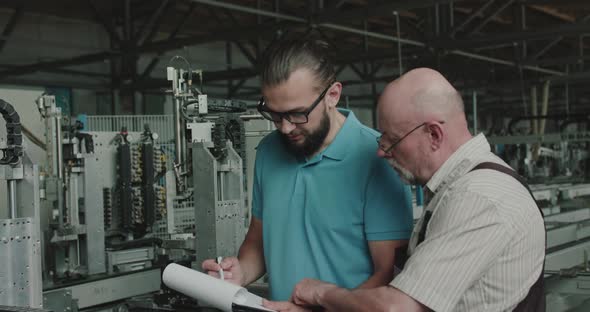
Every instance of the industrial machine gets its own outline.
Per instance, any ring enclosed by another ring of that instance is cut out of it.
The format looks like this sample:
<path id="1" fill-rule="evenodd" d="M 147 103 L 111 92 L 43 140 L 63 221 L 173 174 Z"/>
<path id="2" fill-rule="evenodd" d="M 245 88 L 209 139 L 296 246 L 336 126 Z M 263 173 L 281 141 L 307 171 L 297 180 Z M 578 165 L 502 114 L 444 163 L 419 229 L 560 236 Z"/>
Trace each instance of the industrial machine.
<path id="1" fill-rule="evenodd" d="M 245 155 L 245 134 L 242 122 L 236 113 L 245 111 L 246 105 L 242 102 L 227 100 L 210 99 L 197 88 L 192 86 L 192 76 L 198 77 L 202 72 L 167 67 L 167 79 L 172 82 L 172 93 L 174 98 L 175 150 L 176 191 L 180 198 L 192 198 L 194 202 L 195 246 L 196 255 L 194 264 L 198 269 L 203 260 L 219 256 L 236 255 L 245 235 L 247 224 L 247 210 L 244 192 L 245 187 L 243 159 Z"/>
<path id="2" fill-rule="evenodd" d="M 521 117 L 513 118 L 507 125 L 507 131 L 508 135 L 488 136 L 490 142 L 498 154 L 522 175 L 532 182 L 545 184 L 567 182 L 580 183 L 590 178 L 590 134 L 589 130 L 590 122 L 589 116 L 560 115 L 548 116 Z M 544 131 L 546 121 L 551 121 L 552 131 L 547 132 Z M 543 131 L 539 130 L 537 123 L 540 119 Z"/>
<path id="3" fill-rule="evenodd" d="M 165 186 L 157 184 L 165 174 L 166 159 L 163 151 L 153 144 L 156 135 L 146 126 L 143 133 L 128 133 L 124 128 L 117 132 L 93 132 L 83 131 L 84 125 L 79 122 L 70 122 L 68 117 L 62 115 L 53 95 L 42 95 L 37 102 L 37 107 L 45 123 L 47 163 L 39 178 L 41 212 L 40 229 L 42 236 L 44 307 L 56 311 L 81 309 L 159 290 L 160 286 L 160 270 L 157 266 L 157 246 L 160 241 L 150 236 L 152 228 L 157 218 L 165 217 Z"/>
<path id="4" fill-rule="evenodd" d="M 147 122 L 140 131 L 134 123 L 106 131 L 89 131 L 84 123 L 63 115 L 53 95 L 43 94 L 36 103 L 46 134 L 44 142 L 38 143 L 46 152 L 46 164 L 40 166 L 30 163 L 23 145 L 18 115 L 10 104 L 0 101 L 0 110 L 7 123 L 8 136 L 6 144 L 1 145 L 0 177 L 7 181 L 9 197 L 9 219 L 0 220 L 0 256 L 7 265 L 0 269 L 0 275 L 10 286 L 0 292 L 0 305 L 44 309 L 51 311 L 118 311 L 135 307 L 154 308 L 159 305 L 170 306 L 171 302 L 183 302 L 187 299 L 161 287 L 161 269 L 170 261 L 183 262 L 196 268 L 206 258 L 235 255 L 246 233 L 248 218 L 244 161 L 246 154 L 244 124 L 239 114 L 247 109 L 244 102 L 212 99 L 192 85 L 192 76 L 198 77 L 201 72 L 170 67 L 167 72 L 174 104 L 174 123 L 166 124 L 175 128 L 173 142 L 162 142 Z"/>
<path id="5" fill-rule="evenodd" d="M 10 306 L 25 306 L 33 308 L 41 308 L 43 303 L 41 276 L 41 252 L 39 186 L 39 167 L 32 163 L 23 149 L 22 132 L 19 115 L 12 105 L 0 99 L 0 111 L 6 123 L 7 133 L 7 141 L 0 141 L 0 148 L 2 155 L 0 162 L 0 179 L 7 181 L 8 207 L 8 219 L 0 219 L 0 279 L 2 283 L 0 291 L 0 304 Z"/>

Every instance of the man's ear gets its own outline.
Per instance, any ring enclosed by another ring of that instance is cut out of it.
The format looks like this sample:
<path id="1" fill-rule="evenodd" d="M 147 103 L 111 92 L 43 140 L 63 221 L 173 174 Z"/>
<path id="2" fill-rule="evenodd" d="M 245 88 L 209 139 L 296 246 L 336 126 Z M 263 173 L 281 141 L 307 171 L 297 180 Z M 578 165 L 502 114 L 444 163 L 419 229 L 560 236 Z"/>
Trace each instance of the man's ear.
<path id="1" fill-rule="evenodd" d="M 438 122 L 428 122 L 427 124 L 426 122 L 426 127 L 429 134 L 431 149 L 434 151 L 440 149 L 441 146 L 444 139 L 445 133 L 442 127 L 442 124 Z"/>
<path id="2" fill-rule="evenodd" d="M 327 100 L 326 102 L 329 108 L 333 108 L 336 107 L 339 101 L 341 94 L 342 89 L 342 85 L 340 82 L 336 82 L 332 84 L 332 85 L 325 96 Z"/>

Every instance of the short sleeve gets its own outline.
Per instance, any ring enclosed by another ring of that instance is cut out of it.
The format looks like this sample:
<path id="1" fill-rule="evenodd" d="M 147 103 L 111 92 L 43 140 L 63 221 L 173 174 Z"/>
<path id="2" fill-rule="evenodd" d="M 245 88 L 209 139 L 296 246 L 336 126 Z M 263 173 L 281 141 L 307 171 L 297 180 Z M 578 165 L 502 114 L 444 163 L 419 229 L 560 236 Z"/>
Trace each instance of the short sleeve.
<path id="1" fill-rule="evenodd" d="M 409 186 L 403 184 L 396 172 L 391 168 L 387 162 L 382 159 L 378 159 L 373 167 L 366 189 L 366 198 L 364 210 L 365 228 L 365 233 L 368 241 L 391 240 L 404 240 L 409 239 L 412 231 L 413 223 L 413 214 L 411 200 L 411 192 Z"/>
<path id="2" fill-rule="evenodd" d="M 438 208 L 433 214 L 427 229 L 425 240 L 416 247 L 402 271 L 390 284 L 397 288 L 433 310 L 442 312 L 452 311 L 468 288 L 479 279 L 503 250 L 508 246 L 510 237 L 513 237 L 514 229 L 503 219 L 490 201 L 482 196 L 472 192 L 464 191 L 448 194 L 449 199 L 446 205 Z"/>

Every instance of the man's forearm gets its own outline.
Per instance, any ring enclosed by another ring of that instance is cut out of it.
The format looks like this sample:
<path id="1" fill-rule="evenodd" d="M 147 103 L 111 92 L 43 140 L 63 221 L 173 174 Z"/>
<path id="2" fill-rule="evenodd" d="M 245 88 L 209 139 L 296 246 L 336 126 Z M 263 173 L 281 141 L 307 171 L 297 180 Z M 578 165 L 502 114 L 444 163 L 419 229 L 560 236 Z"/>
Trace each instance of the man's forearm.
<path id="1" fill-rule="evenodd" d="M 351 291 L 336 287 L 327 290 L 318 294 L 317 302 L 328 311 L 338 311 L 353 312 L 372 311 L 381 312 L 379 311 L 396 312 L 422 312 L 429 311 L 428 308 L 416 301 L 411 297 L 396 288 L 389 286 L 383 286 L 372 289 L 356 289 Z"/>
<path id="2" fill-rule="evenodd" d="M 367 280 L 357 287 L 357 289 L 369 289 L 387 285 L 393 280 L 393 273 L 391 272 L 376 272 L 371 276 Z"/>
<path id="3" fill-rule="evenodd" d="M 369 290 L 367 289 L 358 289 L 351 291 L 341 288 L 334 288 L 327 291 L 318 298 L 320 305 L 322 306 L 328 311 L 361 312 L 364 311 L 386 311 L 390 312 L 399 311 L 394 309 L 388 304 L 389 300 L 386 296 L 389 294 L 387 285 L 385 286 Z"/>
<path id="4" fill-rule="evenodd" d="M 246 243 L 240 248 L 238 256 L 242 270 L 243 277 L 242 282 L 242 286 L 245 286 L 255 281 L 263 275 L 266 271 L 265 267 L 264 256 L 262 250 L 251 245 Z"/>
<path id="5" fill-rule="evenodd" d="M 401 248 L 407 244 L 407 240 L 384 240 L 380 241 L 369 241 L 368 244 L 373 264 L 373 269 L 374 273 L 364 282 L 356 288 L 365 289 L 374 288 L 387 285 L 393 280 L 395 268 L 395 261 L 397 254 L 397 250 Z"/>

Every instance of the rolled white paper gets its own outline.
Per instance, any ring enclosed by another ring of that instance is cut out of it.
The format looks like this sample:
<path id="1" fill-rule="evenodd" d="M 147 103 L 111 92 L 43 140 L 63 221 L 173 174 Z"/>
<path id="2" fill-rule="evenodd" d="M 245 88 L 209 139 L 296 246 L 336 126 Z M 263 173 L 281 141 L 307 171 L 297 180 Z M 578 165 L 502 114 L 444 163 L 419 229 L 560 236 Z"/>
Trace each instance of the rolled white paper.
<path id="1" fill-rule="evenodd" d="M 163 282 L 169 287 L 188 296 L 198 300 L 200 304 L 216 308 L 226 312 L 232 312 L 232 303 L 234 303 L 251 306 L 260 309 L 270 311 L 262 306 L 262 298 L 261 298 L 250 293 L 244 288 L 200 272 L 172 263 L 165 268 L 162 278 Z"/>

